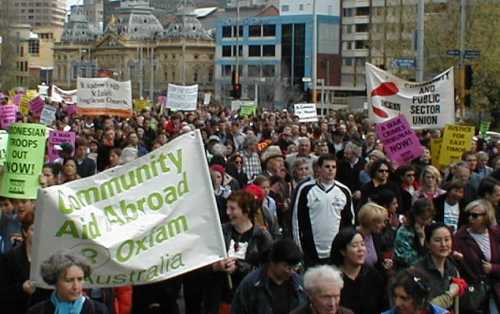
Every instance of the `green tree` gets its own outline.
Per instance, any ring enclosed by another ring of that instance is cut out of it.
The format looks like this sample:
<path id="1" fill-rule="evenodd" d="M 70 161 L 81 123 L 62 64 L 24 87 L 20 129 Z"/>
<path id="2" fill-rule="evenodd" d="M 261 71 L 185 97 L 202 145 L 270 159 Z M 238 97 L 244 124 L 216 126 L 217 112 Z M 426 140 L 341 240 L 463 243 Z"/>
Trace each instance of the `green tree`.
<path id="1" fill-rule="evenodd" d="M 0 0 L 0 37 L 2 37 L 2 43 L 0 46 L 1 51 L 0 53 L 1 57 L 0 61 L 0 90 L 8 90 L 16 86 L 15 76 L 17 52 L 16 53 L 17 41 L 11 30 L 11 26 L 14 22 L 14 7 L 13 1 L 5 0 Z"/>

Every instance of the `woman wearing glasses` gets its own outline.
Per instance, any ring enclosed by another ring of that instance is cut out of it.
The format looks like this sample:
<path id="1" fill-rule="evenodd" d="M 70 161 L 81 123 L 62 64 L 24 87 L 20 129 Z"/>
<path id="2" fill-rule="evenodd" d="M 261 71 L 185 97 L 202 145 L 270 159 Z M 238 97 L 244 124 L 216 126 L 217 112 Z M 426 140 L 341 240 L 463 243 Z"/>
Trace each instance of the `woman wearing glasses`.
<path id="1" fill-rule="evenodd" d="M 489 313 L 493 314 L 498 313 L 498 302 L 500 299 L 500 231 L 496 228 L 491 226 L 490 216 L 486 213 L 489 205 L 482 200 L 477 200 L 470 203 L 466 206 L 465 211 L 468 217 L 468 224 L 460 229 L 455 235 L 454 249 L 463 254 L 463 260 L 461 272 L 469 284 L 474 285 L 479 285 L 482 281 L 490 284 L 491 291 L 490 295 L 486 298 L 476 313 Z"/>
<path id="2" fill-rule="evenodd" d="M 439 196 L 447 192 L 439 187 L 441 183 L 442 177 L 439 171 L 436 167 L 429 165 L 424 168 L 420 176 L 420 184 L 421 184 L 420 188 L 413 196 L 413 201 L 414 201 L 420 198 L 425 198 L 432 201 Z"/>
<path id="3" fill-rule="evenodd" d="M 384 189 L 388 189 L 393 191 L 399 199 L 400 197 L 400 189 L 398 185 L 390 181 L 389 177 L 392 172 L 392 168 L 388 160 L 384 159 L 381 159 L 376 161 L 371 165 L 370 169 L 370 173 L 371 181 L 365 184 L 361 188 L 361 198 L 360 205 L 365 204 L 368 200 L 373 198 Z"/>

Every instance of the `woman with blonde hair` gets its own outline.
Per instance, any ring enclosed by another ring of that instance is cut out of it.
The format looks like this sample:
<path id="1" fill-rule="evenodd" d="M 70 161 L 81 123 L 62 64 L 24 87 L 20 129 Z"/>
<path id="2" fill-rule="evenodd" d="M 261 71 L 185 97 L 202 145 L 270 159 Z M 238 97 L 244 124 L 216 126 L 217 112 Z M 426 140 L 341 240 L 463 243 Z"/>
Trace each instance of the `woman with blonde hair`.
<path id="1" fill-rule="evenodd" d="M 442 177 L 440 172 L 435 166 L 427 165 L 423 170 L 420 175 L 420 187 L 413 196 L 413 202 L 420 198 L 425 198 L 432 202 L 434 199 L 443 194 L 447 192 L 439 187 L 442 181 Z"/>
<path id="2" fill-rule="evenodd" d="M 373 266 L 382 270 L 387 270 L 392 268 L 392 260 L 383 258 L 385 250 L 383 246 L 383 242 L 381 236 L 384 229 L 385 229 L 388 218 L 388 210 L 385 208 L 373 202 L 368 202 L 361 207 L 358 213 L 358 224 L 359 222 L 358 230 L 361 234 L 366 248 L 366 264 Z"/>

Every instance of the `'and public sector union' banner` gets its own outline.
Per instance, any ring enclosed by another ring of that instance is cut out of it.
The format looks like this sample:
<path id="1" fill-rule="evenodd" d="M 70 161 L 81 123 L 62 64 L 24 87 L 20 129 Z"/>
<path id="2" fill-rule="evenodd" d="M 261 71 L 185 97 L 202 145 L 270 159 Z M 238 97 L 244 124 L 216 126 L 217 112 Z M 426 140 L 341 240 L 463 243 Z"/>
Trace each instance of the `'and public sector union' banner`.
<path id="1" fill-rule="evenodd" d="M 181 86 L 172 84 L 168 84 L 167 101 L 167 108 L 180 111 L 192 111 L 196 110 L 198 97 L 198 85 L 186 86 Z"/>
<path id="2" fill-rule="evenodd" d="M 51 96 L 51 101 L 58 102 L 63 102 L 63 101 L 67 104 L 76 104 L 77 100 L 77 90 L 64 90 L 60 88 L 55 85 L 52 85 Z"/>
<path id="3" fill-rule="evenodd" d="M 131 83 L 130 81 L 121 82 L 108 78 L 81 78 L 79 77 L 77 81 L 77 107 L 79 115 L 111 115 L 123 117 L 130 117 L 133 112 L 132 102 Z"/>
<path id="4" fill-rule="evenodd" d="M 105 287 L 142 284 L 164 280 L 216 262 L 225 257 L 226 253 L 220 221 L 212 188 L 200 132 L 196 130 L 181 136 L 147 155 L 133 161 L 87 178 L 40 190 L 37 201 L 37 213 L 31 265 L 31 279 L 36 281 L 37 285 L 44 285 L 39 272 L 41 263 L 58 250 L 67 249 L 86 258 L 91 264 L 93 272 L 86 282 L 88 287 Z"/>
<path id="5" fill-rule="evenodd" d="M 39 176 L 42 172 L 44 160 L 47 128 L 44 125 L 24 123 L 17 123 L 10 126 L 9 131 L 9 138 L 7 146 L 7 154 L 0 189 L 0 195 L 4 197 L 20 199 L 35 199 L 37 196 L 37 190 L 39 186 Z"/>
<path id="6" fill-rule="evenodd" d="M 399 115 L 399 116 L 382 123 L 376 125 L 376 131 L 378 138 L 382 141 L 384 150 L 389 157 L 398 167 L 409 163 L 423 154 L 423 149 L 418 138 L 415 133 L 411 128 L 407 120 L 403 115 Z"/>
<path id="7" fill-rule="evenodd" d="M 440 151 L 439 164 L 445 166 L 457 161 L 461 160 L 462 154 L 472 148 L 472 139 L 475 133 L 475 129 L 473 126 L 453 125 L 447 125 L 444 131 L 443 139 Z"/>
<path id="8" fill-rule="evenodd" d="M 380 123 L 388 120 L 402 113 L 408 120 L 412 129 L 430 129 L 443 128 L 446 124 L 454 123 L 455 112 L 454 99 L 454 76 L 453 67 L 439 75 L 428 81 L 420 82 L 410 82 L 397 77 L 376 67 L 370 63 L 366 63 L 366 79 L 370 120 L 375 123 Z"/>
<path id="9" fill-rule="evenodd" d="M 317 112 L 315 103 L 307 103 L 303 104 L 295 104 L 294 107 L 294 114 L 299 117 L 299 122 L 317 122 L 318 120 Z"/>

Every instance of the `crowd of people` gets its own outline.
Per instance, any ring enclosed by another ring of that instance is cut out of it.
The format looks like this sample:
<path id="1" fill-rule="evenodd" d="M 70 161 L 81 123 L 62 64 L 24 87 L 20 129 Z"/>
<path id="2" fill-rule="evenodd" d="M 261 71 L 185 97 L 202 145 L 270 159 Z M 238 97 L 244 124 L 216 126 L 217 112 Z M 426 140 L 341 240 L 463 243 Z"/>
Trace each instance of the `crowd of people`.
<path id="1" fill-rule="evenodd" d="M 157 104 L 126 119 L 107 116 L 87 117 L 67 113 L 65 103 L 60 103 L 53 128 L 76 132 L 75 145 L 63 144 L 59 146 L 59 159 L 44 166 L 39 182 L 43 188 L 80 179 L 123 164 L 149 153 L 175 137 L 199 129 L 205 143 L 212 185 L 217 206 L 228 257 L 211 265 L 165 281 L 145 285 L 83 289 L 83 282 L 91 270 L 85 260 L 64 252 L 58 253 L 42 265 L 42 276 L 47 284 L 55 286 L 55 291 L 42 289 L 29 280 L 34 220 L 36 216 L 36 201 L 0 197 L 0 302 L 3 313 L 159 313 L 178 314 L 182 309 L 188 314 L 276 314 L 295 313 L 334 314 L 343 313 L 366 314 L 395 313 L 405 314 L 438 313 L 497 313 L 500 302 L 500 232 L 498 228 L 500 192 L 500 143 L 476 138 L 472 149 L 463 153 L 462 160 L 450 165 L 431 165 L 430 141 L 441 137 L 440 130 L 416 131 L 425 153 L 409 164 L 398 167 L 387 157 L 370 121 L 363 116 L 342 112 L 333 112 L 314 123 L 300 123 L 297 117 L 288 111 L 258 112 L 255 116 L 245 117 L 220 106 L 201 106 L 194 112 L 171 112 Z M 34 117 L 18 115 L 18 121 L 37 122 Z"/>

